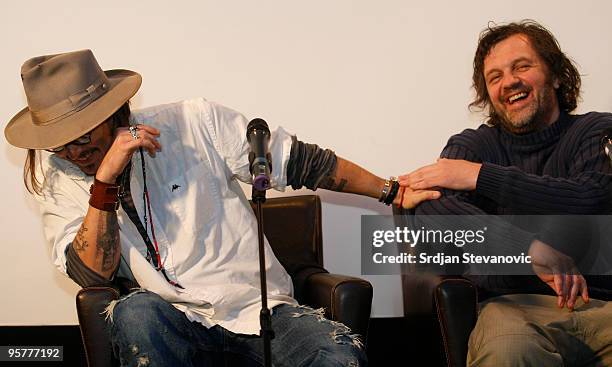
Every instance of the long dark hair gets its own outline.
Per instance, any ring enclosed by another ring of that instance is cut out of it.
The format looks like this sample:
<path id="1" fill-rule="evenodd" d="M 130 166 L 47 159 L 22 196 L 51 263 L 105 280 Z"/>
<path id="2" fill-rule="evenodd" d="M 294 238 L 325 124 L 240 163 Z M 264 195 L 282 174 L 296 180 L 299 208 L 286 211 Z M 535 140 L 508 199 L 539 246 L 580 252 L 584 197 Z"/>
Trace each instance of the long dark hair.
<path id="1" fill-rule="evenodd" d="M 486 29 L 481 32 L 473 64 L 473 87 L 476 93 L 476 97 L 469 105 L 470 110 L 475 107 L 480 110 L 486 110 L 488 117 L 488 123 L 493 126 L 500 122 L 493 108 L 487 90 L 484 75 L 484 60 L 494 46 L 500 42 L 515 34 L 522 34 L 528 37 L 533 48 L 544 61 L 550 73 L 550 77 L 558 79 L 560 85 L 556 93 L 560 109 L 565 112 L 572 112 L 576 107 L 580 92 L 581 79 L 575 64 L 561 50 L 557 41 L 551 33 L 536 21 L 527 19 L 518 22 L 501 25 L 490 24 Z"/>
<path id="2" fill-rule="evenodd" d="M 24 166 L 23 180 L 27 191 L 33 194 L 42 195 L 42 183 L 37 176 L 36 171 L 36 166 L 41 164 L 42 157 L 36 149 L 28 149 Z M 121 106 L 110 118 L 113 128 L 128 126 L 131 111 L 130 110 L 129 101 Z M 44 172 L 42 172 L 43 178 L 44 180 Z"/>

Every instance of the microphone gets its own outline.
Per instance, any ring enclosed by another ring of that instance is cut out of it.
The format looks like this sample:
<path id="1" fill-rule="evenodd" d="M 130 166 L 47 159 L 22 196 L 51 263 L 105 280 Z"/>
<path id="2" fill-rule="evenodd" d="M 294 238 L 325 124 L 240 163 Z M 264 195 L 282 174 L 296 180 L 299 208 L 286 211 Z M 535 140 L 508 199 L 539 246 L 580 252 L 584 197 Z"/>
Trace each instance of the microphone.
<path id="1" fill-rule="evenodd" d="M 601 142 L 603 150 L 606 156 L 611 160 L 612 160 L 612 128 L 608 128 L 602 133 L 602 137 Z"/>
<path id="2" fill-rule="evenodd" d="M 268 150 L 268 144 L 270 136 L 270 131 L 266 122 L 263 119 L 257 118 L 250 121 L 247 127 L 246 137 L 250 147 L 249 158 L 250 172 L 252 176 L 252 183 L 255 189 L 260 191 L 264 191 L 270 188 L 270 174 L 272 170 L 271 156 Z"/>

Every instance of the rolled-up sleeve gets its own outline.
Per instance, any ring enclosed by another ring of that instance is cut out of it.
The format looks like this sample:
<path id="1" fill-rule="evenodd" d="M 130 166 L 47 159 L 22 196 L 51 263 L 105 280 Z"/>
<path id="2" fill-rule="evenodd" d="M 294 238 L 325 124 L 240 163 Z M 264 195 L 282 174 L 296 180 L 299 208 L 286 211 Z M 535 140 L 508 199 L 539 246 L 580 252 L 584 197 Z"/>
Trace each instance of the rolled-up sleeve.
<path id="1" fill-rule="evenodd" d="M 112 286 L 112 280 L 106 278 L 87 267 L 80 258 L 72 246 L 67 246 L 66 255 L 66 267 L 67 275 L 81 287 L 102 286 Z"/>
<path id="2" fill-rule="evenodd" d="M 53 263 L 63 274 L 67 275 L 66 264 L 66 253 L 68 246 L 74 239 L 82 223 L 86 213 L 86 207 L 76 199 L 79 195 L 83 195 L 86 205 L 87 201 L 87 194 L 84 189 L 74 182 L 51 169 L 46 171 L 46 178 L 43 187 L 43 195 L 35 195 L 37 201 L 38 201 L 41 214 L 45 238 L 51 249 L 51 259 Z"/>

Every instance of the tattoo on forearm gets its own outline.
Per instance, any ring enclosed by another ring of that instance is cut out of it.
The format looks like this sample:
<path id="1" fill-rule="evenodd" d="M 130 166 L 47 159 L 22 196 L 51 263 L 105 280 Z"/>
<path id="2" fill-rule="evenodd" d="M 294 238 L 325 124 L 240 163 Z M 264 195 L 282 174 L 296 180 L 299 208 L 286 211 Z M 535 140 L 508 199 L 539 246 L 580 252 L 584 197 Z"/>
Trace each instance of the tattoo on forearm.
<path id="1" fill-rule="evenodd" d="M 97 250 L 102 252 L 102 270 L 105 271 L 113 269 L 116 260 L 115 257 L 119 247 L 119 235 L 117 219 L 115 215 L 105 215 L 100 217 L 98 226 L 99 230 L 102 235 L 97 238 Z"/>
<path id="2" fill-rule="evenodd" d="M 319 186 L 320 188 L 341 192 L 347 184 L 348 182 L 345 178 L 341 178 L 339 182 L 340 183 L 336 183 L 336 178 L 330 176 L 325 177 Z"/>
<path id="3" fill-rule="evenodd" d="M 336 190 L 337 191 L 342 192 L 344 188 L 346 185 L 348 181 L 345 179 L 341 179 L 339 184 L 337 185 Z"/>
<path id="4" fill-rule="evenodd" d="M 83 251 L 88 247 L 88 243 L 86 239 L 85 238 L 85 233 L 88 229 L 83 225 L 82 225 L 77 233 L 75 238 L 73 242 L 73 248 L 77 251 Z"/>

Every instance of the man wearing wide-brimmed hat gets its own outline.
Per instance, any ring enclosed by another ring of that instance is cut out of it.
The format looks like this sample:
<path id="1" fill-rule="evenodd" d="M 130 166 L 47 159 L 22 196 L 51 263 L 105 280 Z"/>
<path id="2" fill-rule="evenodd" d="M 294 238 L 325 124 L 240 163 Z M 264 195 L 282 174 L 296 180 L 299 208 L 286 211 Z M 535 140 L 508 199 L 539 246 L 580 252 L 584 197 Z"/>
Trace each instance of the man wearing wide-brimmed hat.
<path id="1" fill-rule="evenodd" d="M 234 111 L 201 98 L 153 107 L 131 113 L 128 102 L 142 84 L 140 74 L 125 70 L 102 71 L 90 50 L 34 57 L 24 63 L 21 72 L 28 105 L 6 125 L 5 135 L 10 144 L 29 150 L 24 173 L 26 185 L 40 203 L 46 237 L 53 249 L 52 257 L 56 266 L 81 286 L 109 284 L 117 274 L 135 280 L 144 291 L 133 293 L 109 307 L 113 343 L 121 359 L 127 363 L 144 354 L 161 365 L 189 366 L 193 354 L 218 347 L 214 339 L 228 330 L 236 334 L 234 348 L 252 345 L 243 335 L 257 334 L 259 330 L 259 295 L 257 245 L 257 229 L 254 216 L 237 181 L 250 182 L 245 117 Z M 271 133 L 270 152 L 275 163 L 271 181 L 274 188 L 295 187 L 323 188 L 366 195 L 410 207 L 421 201 L 437 197 L 435 191 L 400 192 L 397 182 L 379 178 L 326 150 L 299 141 L 281 128 Z M 277 333 L 272 354 L 283 355 L 278 365 L 302 365 L 310 360 L 317 365 L 363 364 L 366 356 L 359 343 L 345 330 L 335 338 L 317 338 L 339 330 L 338 325 L 319 321 L 319 317 L 299 318 L 294 316 L 313 312 L 299 306 L 293 298 L 291 280 L 266 243 L 268 298 L 274 323 L 283 323 L 292 331 Z M 201 350 L 193 340 L 194 336 L 207 347 Z M 139 353 L 133 354 L 130 345 L 139 345 Z M 287 356 L 286 350 L 300 350 Z M 246 353 L 258 353 L 256 348 Z"/>

